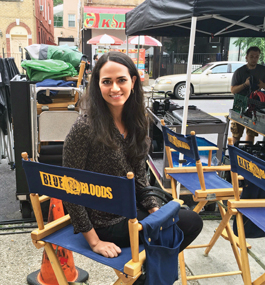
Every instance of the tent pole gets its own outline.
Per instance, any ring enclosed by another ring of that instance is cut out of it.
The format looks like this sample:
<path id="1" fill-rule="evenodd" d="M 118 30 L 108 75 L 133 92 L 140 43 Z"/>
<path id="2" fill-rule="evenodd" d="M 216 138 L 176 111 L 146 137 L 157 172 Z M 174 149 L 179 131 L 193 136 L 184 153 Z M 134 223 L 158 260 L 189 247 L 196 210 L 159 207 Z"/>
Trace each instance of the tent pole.
<path id="1" fill-rule="evenodd" d="M 128 39 L 128 35 L 126 35 L 126 55 L 130 54 L 129 53 L 129 46 Z"/>
<path id="2" fill-rule="evenodd" d="M 195 35 L 196 31 L 196 27 L 197 17 L 192 17 L 191 28 L 190 36 L 189 49 L 188 60 L 187 65 L 187 69 L 186 88 L 186 92 L 185 97 L 183 114 L 182 125 L 181 134 L 186 134 L 187 117 L 188 111 L 189 98 L 190 90 L 190 86 L 191 76 L 193 57 L 194 51 Z"/>
<path id="3" fill-rule="evenodd" d="M 191 73 L 193 60 L 194 48 L 195 39 L 196 27 L 197 17 L 192 17 L 191 26 L 190 36 L 189 49 L 187 67 L 186 89 L 184 105 L 182 123 L 181 134 L 186 134 L 187 119 L 188 111 L 189 98 L 190 90 Z M 180 183 L 178 183 L 177 186 L 177 196 L 179 199 L 180 191 Z M 183 155 L 181 152 L 179 155 L 179 160 L 183 160 Z"/>
<path id="4" fill-rule="evenodd" d="M 138 36 L 138 44 L 137 57 L 137 70 L 139 67 L 139 52 L 140 40 L 140 36 Z"/>

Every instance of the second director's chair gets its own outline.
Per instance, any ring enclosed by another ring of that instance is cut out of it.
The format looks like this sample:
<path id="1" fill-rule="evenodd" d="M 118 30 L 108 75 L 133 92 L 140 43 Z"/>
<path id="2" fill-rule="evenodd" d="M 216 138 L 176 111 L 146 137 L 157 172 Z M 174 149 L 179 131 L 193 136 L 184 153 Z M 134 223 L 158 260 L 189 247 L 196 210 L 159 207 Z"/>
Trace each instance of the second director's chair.
<path id="1" fill-rule="evenodd" d="M 251 236 L 254 237 L 256 231 L 258 235 L 256 236 L 265 238 L 265 198 L 263 198 L 265 194 L 265 161 L 258 158 L 232 145 L 232 138 L 229 138 L 229 142 L 228 147 L 231 166 L 231 174 L 233 187 L 235 196 L 233 200 L 228 200 L 227 207 L 228 205 L 228 212 L 236 216 L 236 222 L 239 239 L 244 284 L 247 285 L 251 284 L 258 285 L 265 284 L 265 272 L 252 283 L 251 278 L 248 256 L 248 250 L 246 246 L 246 236 L 245 225 L 246 221 L 242 220 L 244 216 L 255 225 L 252 229 Z M 253 197 L 254 188 L 255 186 L 262 192 L 256 191 L 257 195 L 258 194 L 256 198 L 248 199 L 244 199 L 240 197 L 238 181 L 238 175 L 242 175 L 248 183 L 252 183 L 252 187 L 244 187 L 242 197 L 251 196 Z M 245 191 L 251 191 L 250 195 L 246 195 Z"/>
<path id="2" fill-rule="evenodd" d="M 37 248 L 44 247 L 50 260 L 59 285 L 64 285 L 68 283 L 53 248 L 52 243 L 83 255 L 89 258 L 113 268 L 119 279 L 113 284 L 133 284 L 142 273 L 142 266 L 146 259 L 146 284 L 158 284 L 165 285 L 172 284 L 178 278 L 178 257 L 179 247 L 183 238 L 183 234 L 176 225 L 180 204 L 175 201 L 171 201 L 157 211 L 151 214 L 139 223 L 137 218 L 134 176 L 131 172 L 125 177 L 112 176 L 81 170 L 39 163 L 28 160 L 26 152 L 22 162 L 28 182 L 33 209 L 38 225 L 38 229 L 33 231 L 31 235 L 34 244 Z M 122 252 L 117 258 L 106 258 L 92 251 L 82 234 L 74 234 L 69 215 L 63 217 L 44 225 L 40 202 L 46 199 L 48 195 L 55 198 L 74 203 L 98 210 L 124 216 L 128 218 L 130 241 L 131 247 L 122 248 Z M 139 244 L 139 231 L 142 231 L 143 245 Z M 158 259 L 161 266 L 151 266 L 157 263 Z"/>
<path id="3" fill-rule="evenodd" d="M 176 182 L 180 183 L 190 191 L 193 196 L 194 201 L 199 202 L 194 209 L 195 212 L 199 213 L 208 201 L 217 201 L 222 218 L 221 223 L 226 225 L 222 228 L 222 232 L 219 228 L 215 232 L 209 244 L 188 246 L 188 248 L 198 248 L 205 247 L 205 255 L 206 257 L 217 240 L 221 235 L 229 241 L 236 259 L 239 269 L 238 271 L 214 273 L 215 274 L 207 274 L 192 276 L 186 276 L 184 257 L 183 251 L 179 256 L 180 260 L 180 270 L 183 284 L 187 284 L 187 280 L 206 278 L 221 277 L 227 275 L 233 275 L 242 274 L 240 257 L 237 249 L 238 240 L 234 234 L 229 223 L 228 222 L 232 216 L 231 213 L 228 217 L 225 210 L 221 205 L 223 200 L 227 200 L 233 196 L 233 189 L 232 184 L 222 179 L 216 172 L 221 171 L 230 170 L 230 166 L 212 166 L 209 164 L 203 167 L 200 157 L 196 139 L 195 132 L 191 132 L 191 135 L 184 136 L 186 135 L 177 134 L 166 126 L 162 126 L 165 145 L 169 166 L 165 168 L 166 177 L 171 179 L 172 194 L 176 191 Z M 181 166 L 177 167 L 173 167 L 172 152 L 176 151 L 183 154 L 193 160 L 196 164 L 195 166 L 185 167 Z"/>

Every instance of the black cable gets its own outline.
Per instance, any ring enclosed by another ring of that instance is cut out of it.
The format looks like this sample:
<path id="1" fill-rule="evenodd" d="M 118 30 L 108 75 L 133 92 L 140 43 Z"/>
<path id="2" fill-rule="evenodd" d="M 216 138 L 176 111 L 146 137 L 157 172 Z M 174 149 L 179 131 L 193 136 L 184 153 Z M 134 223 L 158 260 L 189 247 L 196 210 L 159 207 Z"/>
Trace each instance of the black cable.
<path id="1" fill-rule="evenodd" d="M 20 234 L 31 233 L 31 231 L 26 231 L 22 232 L 14 232 L 10 233 L 12 232 L 8 233 L 0 233 L 0 237 L 2 235 L 9 235 Z"/>
<path id="2" fill-rule="evenodd" d="M 32 218 L 28 218 L 30 219 L 26 219 L 12 220 L 0 221 L 0 225 L 15 224 L 29 223 L 36 222 L 36 219 Z"/>
<path id="3" fill-rule="evenodd" d="M 11 230 L 16 229 L 31 228 L 37 228 L 37 225 L 33 226 L 34 225 L 30 226 L 22 226 L 8 227 L 0 228 L 0 230 Z"/>

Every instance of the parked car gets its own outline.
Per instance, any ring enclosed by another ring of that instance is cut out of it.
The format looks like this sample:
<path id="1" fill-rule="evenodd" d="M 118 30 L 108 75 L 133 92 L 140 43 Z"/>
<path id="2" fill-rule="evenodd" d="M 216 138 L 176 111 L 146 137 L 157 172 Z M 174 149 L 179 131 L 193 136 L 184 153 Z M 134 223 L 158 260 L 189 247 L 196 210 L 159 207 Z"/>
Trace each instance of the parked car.
<path id="1" fill-rule="evenodd" d="M 246 62 L 230 61 L 219 61 L 217 62 L 211 62 L 193 71 L 191 75 L 191 82 L 190 95 L 195 94 L 195 95 L 204 94 L 210 94 L 231 93 L 231 83 L 233 72 L 241 66 L 246 64 Z M 163 92 L 172 91 L 172 98 L 184 99 L 186 90 L 186 74 L 177 74 L 173 75 L 169 75 L 160 77 L 156 79 L 154 85 L 152 85 L 155 91 L 165 91 Z"/>

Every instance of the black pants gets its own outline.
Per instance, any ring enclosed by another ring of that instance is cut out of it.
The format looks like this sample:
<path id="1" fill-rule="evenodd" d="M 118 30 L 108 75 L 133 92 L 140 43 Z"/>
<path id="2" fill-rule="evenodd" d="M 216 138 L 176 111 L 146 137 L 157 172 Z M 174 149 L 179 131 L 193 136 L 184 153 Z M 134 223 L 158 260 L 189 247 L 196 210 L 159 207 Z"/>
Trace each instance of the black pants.
<path id="1" fill-rule="evenodd" d="M 180 246 L 180 252 L 184 249 L 198 236 L 202 229 L 203 225 L 202 220 L 199 215 L 191 210 L 180 209 L 179 214 L 179 220 L 177 223 L 178 227 L 183 231 L 184 237 L 183 241 Z M 128 219 L 124 219 L 124 220 L 117 224 L 108 227 L 95 229 L 98 235 L 101 240 L 115 243 L 118 247 L 126 247 L 130 246 L 128 224 Z M 145 218 L 150 213 L 139 210 L 138 209 L 138 213 L 137 217 L 139 221 Z"/>

